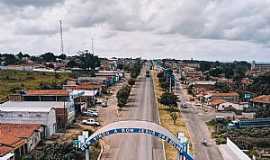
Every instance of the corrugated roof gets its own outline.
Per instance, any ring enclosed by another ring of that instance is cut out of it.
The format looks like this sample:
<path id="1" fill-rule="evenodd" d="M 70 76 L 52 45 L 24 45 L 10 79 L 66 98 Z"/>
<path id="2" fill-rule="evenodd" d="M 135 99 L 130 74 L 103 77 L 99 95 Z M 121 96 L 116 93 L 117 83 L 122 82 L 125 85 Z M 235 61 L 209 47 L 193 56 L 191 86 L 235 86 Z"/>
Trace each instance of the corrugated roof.
<path id="1" fill-rule="evenodd" d="M 45 101 L 8 101 L 0 105 L 0 111 L 13 112 L 48 112 L 53 108 L 63 108 L 65 104 L 66 106 L 70 105 L 70 102 L 63 102 Z"/>
<path id="2" fill-rule="evenodd" d="M 229 92 L 227 93 L 213 93 L 212 96 L 217 97 L 225 97 L 234 96 L 238 96 L 240 95 L 236 92 Z"/>
<path id="3" fill-rule="evenodd" d="M 29 90 L 27 93 L 28 96 L 32 96 L 45 95 L 51 95 L 64 96 L 68 96 L 69 94 L 69 92 L 65 90 Z"/>
<path id="4" fill-rule="evenodd" d="M 265 103 L 270 104 L 270 95 L 263 95 L 256 97 L 251 100 L 254 102 L 261 103 Z"/>

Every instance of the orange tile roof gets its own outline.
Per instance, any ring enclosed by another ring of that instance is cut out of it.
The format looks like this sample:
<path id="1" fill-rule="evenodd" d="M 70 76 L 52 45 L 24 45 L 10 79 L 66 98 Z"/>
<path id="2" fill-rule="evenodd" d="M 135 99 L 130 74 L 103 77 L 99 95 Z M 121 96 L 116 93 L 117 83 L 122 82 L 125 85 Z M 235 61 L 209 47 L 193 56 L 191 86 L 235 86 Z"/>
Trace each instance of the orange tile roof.
<path id="1" fill-rule="evenodd" d="M 13 151 L 14 149 L 11 147 L 0 145 L 0 156 L 3 156 Z"/>
<path id="2" fill-rule="evenodd" d="M 17 148 L 18 147 L 25 143 L 26 143 L 25 138 L 27 138 L 31 136 L 35 130 L 37 130 L 42 126 L 39 124 L 6 124 L 0 123 L 0 144 L 2 144 L 13 147 Z"/>
<path id="3" fill-rule="evenodd" d="M 223 104 L 221 103 L 227 102 L 222 99 L 216 98 L 214 100 L 213 98 L 210 102 L 210 104 L 215 106 L 216 105 Z"/>
<path id="4" fill-rule="evenodd" d="M 263 95 L 256 97 L 251 100 L 254 102 L 261 103 L 265 103 L 270 104 L 270 95 Z"/>
<path id="5" fill-rule="evenodd" d="M 236 92 L 229 92 L 227 93 L 213 93 L 212 96 L 215 97 L 225 97 L 234 96 L 238 96 L 240 95 Z"/>
<path id="6" fill-rule="evenodd" d="M 27 93 L 28 96 L 32 96 L 45 95 L 54 95 L 63 96 L 67 96 L 69 95 L 68 91 L 64 90 L 29 90 Z"/>
<path id="7" fill-rule="evenodd" d="M 96 89 L 101 87 L 101 85 L 97 84 L 86 83 L 82 83 L 76 87 L 76 89 L 80 89 L 87 90 Z"/>

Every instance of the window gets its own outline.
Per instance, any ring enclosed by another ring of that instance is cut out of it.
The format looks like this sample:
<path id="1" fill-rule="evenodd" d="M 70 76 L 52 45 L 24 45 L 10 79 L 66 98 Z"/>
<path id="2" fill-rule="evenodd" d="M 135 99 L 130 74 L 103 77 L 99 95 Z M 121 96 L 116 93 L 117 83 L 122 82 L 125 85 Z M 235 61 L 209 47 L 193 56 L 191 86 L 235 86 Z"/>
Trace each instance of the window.
<path id="1" fill-rule="evenodd" d="M 39 114 L 37 114 L 36 117 L 41 117 L 41 115 Z"/>
<path id="2" fill-rule="evenodd" d="M 23 115 L 22 114 L 18 114 L 18 117 L 23 117 Z"/>

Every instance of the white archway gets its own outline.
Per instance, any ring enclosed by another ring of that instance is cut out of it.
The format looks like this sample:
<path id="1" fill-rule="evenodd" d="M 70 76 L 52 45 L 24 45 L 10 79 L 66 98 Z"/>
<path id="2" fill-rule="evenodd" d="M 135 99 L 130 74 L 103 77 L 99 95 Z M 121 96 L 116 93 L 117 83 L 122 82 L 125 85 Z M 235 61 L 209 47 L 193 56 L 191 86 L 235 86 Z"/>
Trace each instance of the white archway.
<path id="1" fill-rule="evenodd" d="M 171 145 L 178 150 L 180 154 L 184 155 L 188 160 L 192 160 L 192 158 L 189 154 L 182 150 L 183 146 L 178 139 L 178 138 L 173 135 L 173 134 L 163 127 L 155 123 L 147 121 L 132 120 L 128 120 L 126 121 L 118 121 L 107 125 L 99 129 L 88 138 L 86 140 L 84 144 L 82 144 L 80 148 L 83 150 L 87 149 L 88 147 L 104 137 L 109 136 L 116 134 L 142 134 L 155 137 L 160 139 L 166 142 Z"/>

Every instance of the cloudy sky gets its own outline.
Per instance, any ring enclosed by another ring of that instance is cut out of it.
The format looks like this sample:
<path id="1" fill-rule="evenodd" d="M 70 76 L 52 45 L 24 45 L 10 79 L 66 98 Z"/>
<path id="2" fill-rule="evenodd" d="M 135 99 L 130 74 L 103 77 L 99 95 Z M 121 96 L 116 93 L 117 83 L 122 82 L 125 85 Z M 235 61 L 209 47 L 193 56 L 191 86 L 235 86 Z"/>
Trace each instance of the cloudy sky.
<path id="1" fill-rule="evenodd" d="M 59 20 L 63 19 L 64 48 L 65 54 L 74 55 L 78 50 L 91 48 L 91 38 L 94 38 L 95 53 L 100 56 L 113 57 L 111 56 L 125 57 L 166 58 L 212 60 L 228 61 L 237 60 L 254 60 L 264 62 L 270 62 L 270 0 L 0 0 L 0 52 L 16 53 L 20 51 L 35 55 L 50 51 L 58 54 L 60 49 Z"/>

